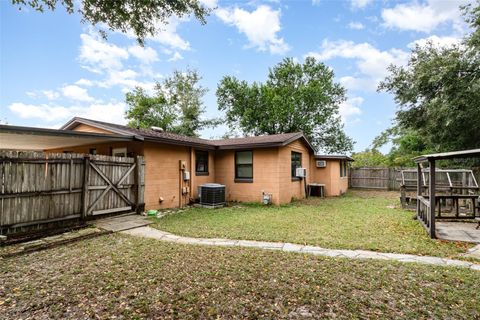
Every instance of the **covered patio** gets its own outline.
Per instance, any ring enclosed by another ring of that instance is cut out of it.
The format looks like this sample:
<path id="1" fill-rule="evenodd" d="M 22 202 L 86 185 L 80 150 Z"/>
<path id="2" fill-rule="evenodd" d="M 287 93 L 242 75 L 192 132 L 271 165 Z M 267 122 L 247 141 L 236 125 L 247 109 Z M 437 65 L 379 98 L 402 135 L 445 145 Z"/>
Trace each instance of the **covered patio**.
<path id="1" fill-rule="evenodd" d="M 474 190 L 467 190 L 462 194 L 438 194 L 438 187 L 436 183 L 436 176 L 438 172 L 436 169 L 438 160 L 474 158 L 480 156 L 480 149 L 469 150 L 423 155 L 413 159 L 417 164 L 417 203 L 416 212 L 417 218 L 425 228 L 431 238 L 436 238 L 448 240 L 461 241 L 480 243 L 480 231 L 478 227 L 480 224 L 480 213 L 479 194 L 478 189 Z M 442 215 L 442 203 L 452 202 L 456 212 L 455 216 L 446 216 Z M 459 215 L 459 201 L 470 202 L 466 206 L 470 210 Z M 428 163 L 428 175 L 423 176 L 422 163 Z M 439 222 L 437 225 L 437 220 L 448 220 L 448 222 Z M 475 219 L 477 225 L 473 223 Z M 472 224 L 467 222 L 472 220 Z M 463 223 L 458 222 L 461 219 Z"/>

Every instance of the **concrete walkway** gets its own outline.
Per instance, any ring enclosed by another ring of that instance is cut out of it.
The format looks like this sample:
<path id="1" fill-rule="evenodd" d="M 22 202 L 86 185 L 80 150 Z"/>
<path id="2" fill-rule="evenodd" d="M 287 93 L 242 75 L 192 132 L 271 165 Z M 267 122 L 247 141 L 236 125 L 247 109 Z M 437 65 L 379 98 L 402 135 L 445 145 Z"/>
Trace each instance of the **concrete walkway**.
<path id="1" fill-rule="evenodd" d="M 197 245 L 223 246 L 240 247 L 249 247 L 267 250 L 279 250 L 289 252 L 293 252 L 310 254 L 331 257 L 358 259 L 390 260 L 395 261 L 411 263 L 417 263 L 442 266 L 453 266 L 467 268 L 480 271 L 480 265 L 465 261 L 426 256 L 419 256 L 408 254 L 385 253 L 361 250 L 348 250 L 328 249 L 314 246 L 302 245 L 287 243 L 269 242 L 242 240 L 194 238 L 177 236 L 148 226 L 145 226 L 123 231 L 121 233 L 137 236 L 155 239 L 168 242 Z"/>

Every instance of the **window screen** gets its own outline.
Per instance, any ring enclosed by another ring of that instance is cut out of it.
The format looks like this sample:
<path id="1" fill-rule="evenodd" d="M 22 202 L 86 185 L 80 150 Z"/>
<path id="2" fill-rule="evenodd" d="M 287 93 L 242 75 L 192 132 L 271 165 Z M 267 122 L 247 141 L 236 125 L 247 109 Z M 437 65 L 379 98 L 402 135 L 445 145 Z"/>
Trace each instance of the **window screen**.
<path id="1" fill-rule="evenodd" d="M 235 155 L 235 178 L 242 179 L 253 179 L 253 152 L 251 151 L 237 151 Z"/>
<path id="2" fill-rule="evenodd" d="M 208 173 L 208 151 L 196 151 L 196 172 L 199 173 Z"/>
<path id="3" fill-rule="evenodd" d="M 291 155 L 291 174 L 292 178 L 295 178 L 296 176 L 296 169 L 302 167 L 302 154 L 297 152 L 292 152 Z"/>

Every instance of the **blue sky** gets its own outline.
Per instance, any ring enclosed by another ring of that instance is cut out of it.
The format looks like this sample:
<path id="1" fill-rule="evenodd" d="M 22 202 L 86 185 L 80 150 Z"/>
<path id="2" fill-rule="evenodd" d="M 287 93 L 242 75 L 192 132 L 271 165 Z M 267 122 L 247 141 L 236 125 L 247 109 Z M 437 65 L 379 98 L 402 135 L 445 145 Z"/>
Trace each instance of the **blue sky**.
<path id="1" fill-rule="evenodd" d="M 0 1 L 0 120 L 10 124 L 56 128 L 75 115 L 124 124 L 124 94 L 137 85 L 151 90 L 155 81 L 170 75 L 176 69 L 195 68 L 203 76 L 202 85 L 210 89 L 205 97 L 206 117 L 216 117 L 220 115 L 217 109 L 215 91 L 218 83 L 223 76 L 232 75 L 249 82 L 265 80 L 269 69 L 285 57 L 293 57 L 301 62 L 307 55 L 315 57 L 332 68 L 338 81 L 348 89 L 348 101 L 342 105 L 340 110 L 347 134 L 356 141 L 355 150 L 360 151 L 369 146 L 373 138 L 390 125 L 396 108 L 392 96 L 375 91 L 378 82 L 387 75 L 386 67 L 390 64 L 404 65 L 415 42 L 422 45 L 428 38 L 439 45 L 449 45 L 458 41 L 468 31 L 457 7 L 467 1 L 385 1 L 363 0 L 338 1 L 328 0 L 227 1 L 201 0 L 206 6 L 216 7 L 203 27 L 193 18 L 172 18 L 159 34 L 148 39 L 144 48 L 139 47 L 131 34 L 110 33 L 107 42 L 98 36 L 98 29 L 80 22 L 78 14 L 68 15 L 61 6 L 54 12 L 38 13 L 25 7 L 20 11 L 8 1 Z M 222 136 L 226 127 L 201 132 L 205 138 Z"/>

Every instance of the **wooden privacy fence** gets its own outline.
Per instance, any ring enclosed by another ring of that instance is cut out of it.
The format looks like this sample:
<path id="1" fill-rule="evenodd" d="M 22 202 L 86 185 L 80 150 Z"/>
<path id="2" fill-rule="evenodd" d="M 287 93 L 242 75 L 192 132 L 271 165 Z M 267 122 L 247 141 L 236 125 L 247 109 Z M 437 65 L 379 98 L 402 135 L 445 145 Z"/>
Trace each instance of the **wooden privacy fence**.
<path id="1" fill-rule="evenodd" d="M 400 173 L 402 169 L 392 168 L 385 168 L 363 167 L 358 168 L 351 168 L 349 176 L 349 186 L 352 188 L 367 188 L 371 189 L 394 190 L 399 190 L 400 186 Z"/>
<path id="2" fill-rule="evenodd" d="M 43 153 L 44 152 L 25 152 L 0 150 L 0 234 L 12 234 L 27 231 L 49 228 L 87 219 L 96 215 L 135 210 L 139 211 L 143 210 L 144 196 L 144 159 L 140 155 L 135 158 L 115 157 L 96 155 Z"/>

